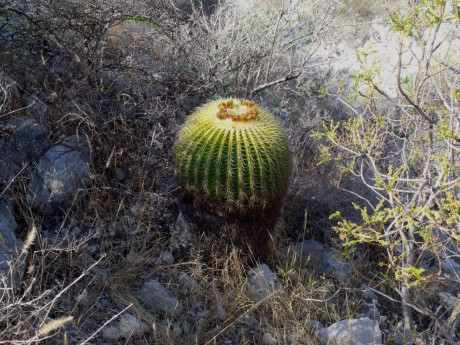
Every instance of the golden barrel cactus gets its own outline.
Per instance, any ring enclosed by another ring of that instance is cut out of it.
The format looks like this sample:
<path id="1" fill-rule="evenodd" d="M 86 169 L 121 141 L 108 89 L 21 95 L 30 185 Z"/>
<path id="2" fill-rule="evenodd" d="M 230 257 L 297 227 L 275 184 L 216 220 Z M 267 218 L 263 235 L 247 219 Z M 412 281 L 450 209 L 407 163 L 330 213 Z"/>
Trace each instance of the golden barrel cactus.
<path id="1" fill-rule="evenodd" d="M 174 148 L 176 169 L 184 188 L 193 194 L 197 199 L 226 209 L 239 211 L 279 204 L 285 193 L 290 173 L 290 154 L 287 138 L 283 129 L 270 113 L 249 100 L 229 98 L 212 101 L 199 108 L 190 115 L 178 133 Z"/>

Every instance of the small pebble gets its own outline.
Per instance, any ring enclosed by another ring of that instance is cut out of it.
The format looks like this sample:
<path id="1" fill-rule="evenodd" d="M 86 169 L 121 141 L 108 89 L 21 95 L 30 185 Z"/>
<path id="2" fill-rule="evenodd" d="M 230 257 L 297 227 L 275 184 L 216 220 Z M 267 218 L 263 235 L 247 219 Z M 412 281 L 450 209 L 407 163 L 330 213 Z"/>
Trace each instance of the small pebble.
<path id="1" fill-rule="evenodd" d="M 217 311 L 217 317 L 218 317 L 220 321 L 224 321 L 227 320 L 227 314 L 226 310 L 222 306 L 218 306 Z"/>
<path id="2" fill-rule="evenodd" d="M 130 216 L 126 217 L 126 223 L 130 226 L 134 226 L 136 223 L 136 219 L 133 217 Z"/>
<path id="3" fill-rule="evenodd" d="M 226 345 L 231 345 L 232 343 L 232 341 L 230 339 L 226 338 L 223 339 L 223 344 Z"/>
<path id="4" fill-rule="evenodd" d="M 119 181 L 124 181 L 126 177 L 126 172 L 125 170 L 121 168 L 117 168 L 116 171 L 116 176 Z"/>
<path id="5" fill-rule="evenodd" d="M 84 289 L 83 292 L 75 297 L 75 301 L 78 303 L 81 303 L 83 305 L 88 305 L 89 301 L 89 295 L 86 289 Z"/>
<path id="6" fill-rule="evenodd" d="M 161 264 L 161 259 L 158 257 L 153 257 L 150 259 L 150 263 L 153 265 L 157 266 Z"/>
<path id="7" fill-rule="evenodd" d="M 173 327 L 173 334 L 178 337 L 182 335 L 183 331 L 181 327 L 177 324 L 174 324 Z"/>
<path id="8" fill-rule="evenodd" d="M 110 300 L 107 298 L 102 298 L 100 301 L 100 302 L 102 306 L 106 306 L 110 304 Z"/>
<path id="9" fill-rule="evenodd" d="M 194 289 L 198 287 L 198 284 L 194 278 L 185 272 L 180 272 L 177 278 L 178 283 L 184 288 L 188 290 L 190 290 Z"/>
<path id="10" fill-rule="evenodd" d="M 92 254 L 96 253 L 97 249 L 96 246 L 90 246 L 87 248 L 87 252 Z"/>
<path id="11" fill-rule="evenodd" d="M 167 264 L 173 264 L 174 262 L 174 258 L 171 252 L 169 251 L 163 251 L 160 253 L 160 257 L 161 261 Z"/>
<path id="12" fill-rule="evenodd" d="M 156 165 L 154 164 L 158 161 L 158 157 L 155 155 L 151 155 L 153 156 L 150 156 L 148 161 L 149 165 Z"/>
<path id="13" fill-rule="evenodd" d="M 267 332 L 266 331 L 263 335 L 263 343 L 267 345 L 269 345 L 276 344 L 276 340 L 272 335 L 271 333 Z"/>
<path id="14" fill-rule="evenodd" d="M 88 336 L 85 332 L 81 331 L 77 331 L 79 332 L 75 335 L 75 338 L 79 340 L 83 340 L 87 338 L 88 338 Z"/>
<path id="15" fill-rule="evenodd" d="M 131 213 L 136 217 L 139 216 L 142 210 L 142 208 L 140 204 L 136 204 L 134 205 L 130 208 Z"/>

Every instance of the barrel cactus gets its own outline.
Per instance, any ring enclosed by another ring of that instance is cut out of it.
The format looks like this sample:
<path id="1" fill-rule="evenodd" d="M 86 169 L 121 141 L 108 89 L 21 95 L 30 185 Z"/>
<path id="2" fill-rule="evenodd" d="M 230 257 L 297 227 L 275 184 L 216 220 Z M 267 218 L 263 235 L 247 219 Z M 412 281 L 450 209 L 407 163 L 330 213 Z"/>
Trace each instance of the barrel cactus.
<path id="1" fill-rule="evenodd" d="M 196 198 L 229 211 L 263 209 L 271 205 L 278 205 L 285 194 L 290 170 L 290 155 L 287 138 L 283 129 L 270 113 L 249 100 L 229 98 L 212 101 L 197 109 L 187 120 L 178 133 L 174 148 L 176 168 L 184 188 L 193 194 Z"/>

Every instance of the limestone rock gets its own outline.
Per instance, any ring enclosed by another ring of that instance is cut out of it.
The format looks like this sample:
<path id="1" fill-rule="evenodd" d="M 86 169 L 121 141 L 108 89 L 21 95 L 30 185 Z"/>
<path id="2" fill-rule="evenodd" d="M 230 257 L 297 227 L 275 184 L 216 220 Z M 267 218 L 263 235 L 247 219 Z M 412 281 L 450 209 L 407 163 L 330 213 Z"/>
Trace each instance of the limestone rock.
<path id="1" fill-rule="evenodd" d="M 287 255 L 293 255 L 293 254 L 297 255 L 301 262 L 301 264 L 306 265 L 308 261 L 314 261 L 322 254 L 323 250 L 323 246 L 315 240 L 312 239 L 299 242 L 284 249 L 284 254 Z"/>
<path id="2" fill-rule="evenodd" d="M 361 319 L 353 319 L 345 320 L 335 323 L 328 327 L 319 330 L 318 333 L 321 345 L 376 345 L 383 344 L 382 339 L 382 335 L 378 326 L 378 321 L 372 320 L 368 318 Z"/>
<path id="3" fill-rule="evenodd" d="M 299 260 L 301 265 L 307 267 L 314 267 L 322 273 L 329 274 L 338 279 L 352 279 L 352 273 L 351 266 L 337 253 L 331 250 L 324 249 L 322 245 L 318 242 L 316 240 L 310 239 L 295 244 L 284 249 L 284 255 L 288 257 L 294 255 Z"/>
<path id="4" fill-rule="evenodd" d="M 190 226 L 184 215 L 180 212 L 175 223 L 171 228 L 170 250 L 174 250 L 182 252 L 191 252 L 195 250 L 193 246 L 192 234 Z"/>
<path id="5" fill-rule="evenodd" d="M 36 161 L 40 156 L 44 150 L 46 145 L 46 141 L 45 132 L 43 126 L 33 119 L 29 117 L 16 117 L 0 122 L 0 185 L 10 183 L 16 174 L 18 174 L 24 165 Z"/>
<path id="6" fill-rule="evenodd" d="M 269 332 L 264 332 L 262 339 L 263 344 L 268 345 L 272 345 L 276 344 L 276 338 Z"/>
<path id="7" fill-rule="evenodd" d="M 199 285 L 197 281 L 191 276 L 187 273 L 185 272 L 180 272 L 178 276 L 177 277 L 177 281 L 180 286 L 187 290 L 191 290 L 196 289 Z"/>
<path id="8" fill-rule="evenodd" d="M 0 281 L 0 286 L 7 287 L 11 287 L 11 285 L 18 286 L 20 282 L 22 264 L 15 267 L 15 270 L 10 270 L 10 263 L 16 259 L 20 252 L 22 244 L 21 240 L 17 239 L 14 232 L 18 226 L 18 225 L 13 216 L 11 210 L 11 205 L 5 197 L 1 197 L 0 200 L 0 277 L 4 276 L 5 280 Z"/>
<path id="9" fill-rule="evenodd" d="M 91 183 L 93 175 L 91 170 L 90 163 L 89 147 L 85 138 L 74 135 L 66 138 L 59 144 L 48 150 L 40 160 L 36 168 L 33 172 L 29 187 L 29 191 L 27 197 L 28 203 L 39 209 L 46 215 L 53 215 L 59 210 L 65 211 L 84 197 Z"/>
<path id="10" fill-rule="evenodd" d="M 118 340 L 122 338 L 127 339 L 133 336 L 139 336 L 147 332 L 149 329 L 147 325 L 132 314 L 126 313 L 121 316 L 119 321 L 115 325 L 105 328 L 102 333 L 104 338 L 110 340 Z"/>
<path id="11" fill-rule="evenodd" d="M 327 250 L 323 252 L 321 259 L 322 259 L 322 264 L 319 268 L 322 273 L 330 274 L 334 276 L 335 278 L 339 279 L 348 280 L 352 278 L 352 273 L 351 266 L 341 257 L 337 253 L 330 250 Z"/>
<path id="12" fill-rule="evenodd" d="M 146 309 L 154 313 L 161 312 L 168 314 L 179 315 L 183 312 L 183 306 L 181 302 L 168 291 L 157 279 L 151 279 L 146 282 L 142 286 L 138 293 L 138 297 Z"/>
<path id="13" fill-rule="evenodd" d="M 252 295 L 256 301 L 261 301 L 267 298 L 272 294 L 283 290 L 278 280 L 275 275 L 266 264 L 260 264 L 250 271 L 248 277 L 247 281 Z"/>

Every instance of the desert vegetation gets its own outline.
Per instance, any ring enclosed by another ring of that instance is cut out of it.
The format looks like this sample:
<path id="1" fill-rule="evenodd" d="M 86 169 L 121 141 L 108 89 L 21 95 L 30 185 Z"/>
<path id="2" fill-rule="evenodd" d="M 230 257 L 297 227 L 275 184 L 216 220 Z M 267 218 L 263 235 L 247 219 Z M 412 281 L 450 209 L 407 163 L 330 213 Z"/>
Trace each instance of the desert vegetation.
<path id="1" fill-rule="evenodd" d="M 459 115 L 460 41 L 459 30 L 460 4 L 455 0 L 376 1 L 358 0 L 273 0 L 242 1 L 116 0 L 5 0 L 0 5 L 0 344 L 458 344 L 460 340 L 460 119 Z M 232 147 L 222 164 L 215 143 L 227 135 L 219 128 L 207 139 L 200 123 L 196 133 L 196 114 L 213 108 L 215 121 L 243 127 L 265 116 L 276 131 L 241 131 L 245 145 Z M 227 163 L 236 169 L 217 170 Z"/>

